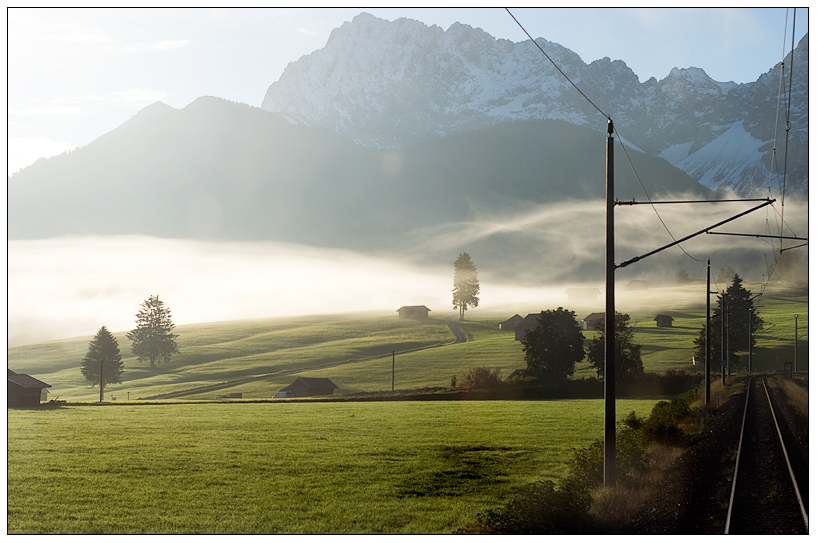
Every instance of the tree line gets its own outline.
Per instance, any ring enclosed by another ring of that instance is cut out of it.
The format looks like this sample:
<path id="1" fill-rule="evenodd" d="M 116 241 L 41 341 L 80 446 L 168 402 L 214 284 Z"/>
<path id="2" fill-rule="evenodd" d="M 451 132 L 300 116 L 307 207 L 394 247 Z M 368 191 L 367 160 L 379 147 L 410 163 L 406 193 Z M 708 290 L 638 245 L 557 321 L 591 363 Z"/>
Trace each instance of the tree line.
<path id="1" fill-rule="evenodd" d="M 573 376 L 576 364 L 586 357 L 601 378 L 604 372 L 605 331 L 604 318 L 597 325 L 599 332 L 585 350 L 584 337 L 575 312 L 560 307 L 554 310 L 542 311 L 537 318 L 535 326 L 527 331 L 522 341 L 526 364 L 524 376 L 544 382 L 562 381 Z M 759 315 L 751 292 L 743 286 L 743 280 L 734 272 L 731 285 L 717 298 L 718 310 L 710 320 L 710 341 L 709 346 L 711 361 L 728 359 L 733 366 L 739 363 L 738 350 L 747 350 L 756 343 L 756 332 L 763 329 L 763 320 Z M 615 340 L 616 382 L 632 382 L 644 376 L 640 345 L 635 343 L 629 315 L 615 312 Z M 697 360 L 704 360 L 706 353 L 706 326 L 704 323 L 694 341 L 694 355 Z"/>
<path id="2" fill-rule="evenodd" d="M 174 326 L 170 309 L 158 296 L 152 295 L 141 304 L 136 316 L 136 327 L 127 333 L 127 338 L 132 342 L 131 349 L 140 362 L 149 360 L 151 369 L 158 362 L 168 362 L 172 355 L 179 352 L 176 341 L 177 335 L 172 333 Z M 89 344 L 88 352 L 83 359 L 81 369 L 83 376 L 94 385 L 100 385 L 100 401 L 103 401 L 104 385 L 120 383 L 124 367 L 117 340 L 106 326 L 102 326 Z"/>

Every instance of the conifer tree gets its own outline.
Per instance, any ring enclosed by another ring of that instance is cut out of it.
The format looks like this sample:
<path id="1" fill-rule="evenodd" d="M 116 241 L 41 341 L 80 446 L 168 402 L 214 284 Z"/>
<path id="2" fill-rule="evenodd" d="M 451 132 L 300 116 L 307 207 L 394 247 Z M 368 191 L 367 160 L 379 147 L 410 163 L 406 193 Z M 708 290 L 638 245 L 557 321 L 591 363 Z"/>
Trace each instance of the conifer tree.
<path id="1" fill-rule="evenodd" d="M 175 339 L 179 336 L 172 334 L 172 330 L 175 326 L 172 322 L 169 308 L 156 296 L 151 296 L 140 305 L 141 309 L 137 314 L 136 328 L 126 335 L 132 342 L 132 353 L 138 356 L 139 361 L 150 360 L 151 368 L 154 368 L 157 361 L 168 362 L 173 354 L 179 352 Z"/>
<path id="2" fill-rule="evenodd" d="M 477 270 L 468 253 L 462 252 L 458 257 L 454 263 L 454 280 L 453 299 L 452 301 L 454 309 L 459 309 L 459 319 L 464 320 L 465 312 L 469 306 L 477 307 L 479 302 L 478 294 L 480 290 L 479 283 L 477 276 Z"/>
<path id="3" fill-rule="evenodd" d="M 108 384 L 120 383 L 123 370 L 123 366 L 117 340 L 103 325 L 89 344 L 89 348 L 81 367 L 81 372 L 86 379 L 92 382 L 92 386 L 100 384 L 100 402 L 104 391 L 104 386 Z"/>
<path id="4" fill-rule="evenodd" d="M 749 327 L 751 323 L 752 346 L 756 346 L 756 333 L 763 329 L 764 321 L 758 314 L 751 291 L 744 287 L 742 278 L 736 273 L 732 277 L 732 283 L 722 294 L 718 295 L 716 313 L 710 320 L 710 360 L 719 362 L 725 359 L 725 345 L 722 341 L 724 324 L 728 325 L 729 332 L 728 339 L 729 365 L 736 366 L 741 362 L 737 351 L 748 351 L 750 331 Z M 697 338 L 693 340 L 695 347 L 695 359 L 701 361 L 705 360 L 705 325 L 702 325 Z M 728 317 L 724 323 L 723 319 L 724 314 Z M 713 368 L 720 367 L 716 363 Z"/>

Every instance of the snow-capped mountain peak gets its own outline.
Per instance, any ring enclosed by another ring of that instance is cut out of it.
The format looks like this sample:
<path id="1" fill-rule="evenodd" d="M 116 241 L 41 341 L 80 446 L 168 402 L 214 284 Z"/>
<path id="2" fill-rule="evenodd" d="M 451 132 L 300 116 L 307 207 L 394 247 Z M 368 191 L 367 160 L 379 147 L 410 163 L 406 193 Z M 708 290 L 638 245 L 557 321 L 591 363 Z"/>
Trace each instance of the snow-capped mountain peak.
<path id="1" fill-rule="evenodd" d="M 480 29 L 457 23 L 445 30 L 405 18 L 389 22 L 363 12 L 332 32 L 325 47 L 290 64 L 277 82 L 271 84 L 260 107 L 281 114 L 291 122 L 329 129 L 364 145 L 380 147 L 401 146 L 493 124 L 525 119 L 556 119 L 603 130 L 607 120 L 577 92 L 529 40 L 517 43 L 493 37 Z M 674 68 L 664 79 L 641 82 L 623 60 L 599 59 L 586 64 L 578 55 L 556 43 L 538 37 L 537 44 L 598 107 L 614 119 L 618 131 L 635 146 L 654 156 L 662 156 L 709 187 L 727 185 L 749 194 L 769 183 L 768 161 L 774 130 L 777 83 L 772 69 L 752 84 L 713 81 L 700 67 Z M 799 101 L 793 121 L 800 128 L 788 135 L 807 147 L 807 94 L 808 38 L 806 34 L 795 54 L 794 95 Z M 807 189 L 807 154 L 794 166 L 795 186 Z"/>

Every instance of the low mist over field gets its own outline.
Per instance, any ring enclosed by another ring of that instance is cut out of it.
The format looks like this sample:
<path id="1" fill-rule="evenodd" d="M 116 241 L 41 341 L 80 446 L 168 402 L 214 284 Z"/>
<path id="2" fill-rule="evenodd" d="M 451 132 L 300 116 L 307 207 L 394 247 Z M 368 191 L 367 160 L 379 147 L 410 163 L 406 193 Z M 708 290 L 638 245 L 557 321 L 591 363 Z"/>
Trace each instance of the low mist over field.
<path id="1" fill-rule="evenodd" d="M 8 332 L 10 345 L 95 333 L 103 325 L 115 331 L 132 329 L 139 304 L 151 294 L 158 294 L 172 309 L 176 325 L 225 320 L 376 310 L 392 312 L 403 305 L 426 305 L 435 313 L 450 314 L 453 262 L 459 252 L 470 252 L 481 280 L 480 311 L 498 307 L 536 310 L 568 305 L 564 294 L 567 287 L 593 286 L 603 290 L 604 210 L 602 201 L 536 206 L 502 214 L 474 210 L 471 220 L 409 232 L 398 246 L 373 254 L 274 242 L 210 242 L 135 236 L 83 236 L 8 242 Z M 696 262 L 675 246 L 616 272 L 619 283 L 642 278 L 654 286 L 674 284 L 675 274 L 683 268 L 695 279 L 705 279 L 705 258 L 711 258 L 714 272 L 729 265 L 748 281 L 761 281 L 773 254 L 771 243 L 753 238 L 701 235 L 683 245 Z M 650 206 L 616 208 L 617 264 L 672 242 Z M 754 203 L 661 205 L 661 217 L 677 239 L 758 205 Z M 769 206 L 716 230 L 729 232 L 762 233 L 774 222 L 780 206 Z M 786 204 L 787 222 L 803 235 L 807 216 L 803 205 Z"/>

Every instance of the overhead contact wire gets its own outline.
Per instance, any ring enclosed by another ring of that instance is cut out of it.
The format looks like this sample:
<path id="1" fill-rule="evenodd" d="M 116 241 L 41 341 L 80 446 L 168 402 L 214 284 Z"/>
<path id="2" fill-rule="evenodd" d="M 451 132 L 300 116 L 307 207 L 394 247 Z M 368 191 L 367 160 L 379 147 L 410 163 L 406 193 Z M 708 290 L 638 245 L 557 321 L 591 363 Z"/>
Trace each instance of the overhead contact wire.
<path id="1" fill-rule="evenodd" d="M 511 12 L 509 8 L 504 8 L 507 12 L 521 29 L 540 51 L 556 69 L 575 89 L 589 103 L 608 120 L 612 121 L 611 117 L 602 110 L 589 98 L 579 88 L 561 69 L 536 41 Z M 672 240 L 677 243 L 677 241 L 661 217 L 660 214 L 653 204 L 626 150 L 621 137 L 614 124 L 613 127 L 620 144 L 630 165 L 650 204 L 662 225 Z M 680 244 L 677 245 L 683 253 L 696 262 L 703 262 L 703 259 L 698 259 L 689 254 Z"/>
<path id="2" fill-rule="evenodd" d="M 605 113 L 591 100 L 581 91 L 578 87 L 561 69 L 549 56 L 544 50 L 527 31 L 511 12 L 509 8 L 505 8 L 508 13 L 522 30 L 534 44 L 568 82 L 600 113 L 610 121 L 610 116 Z"/>

